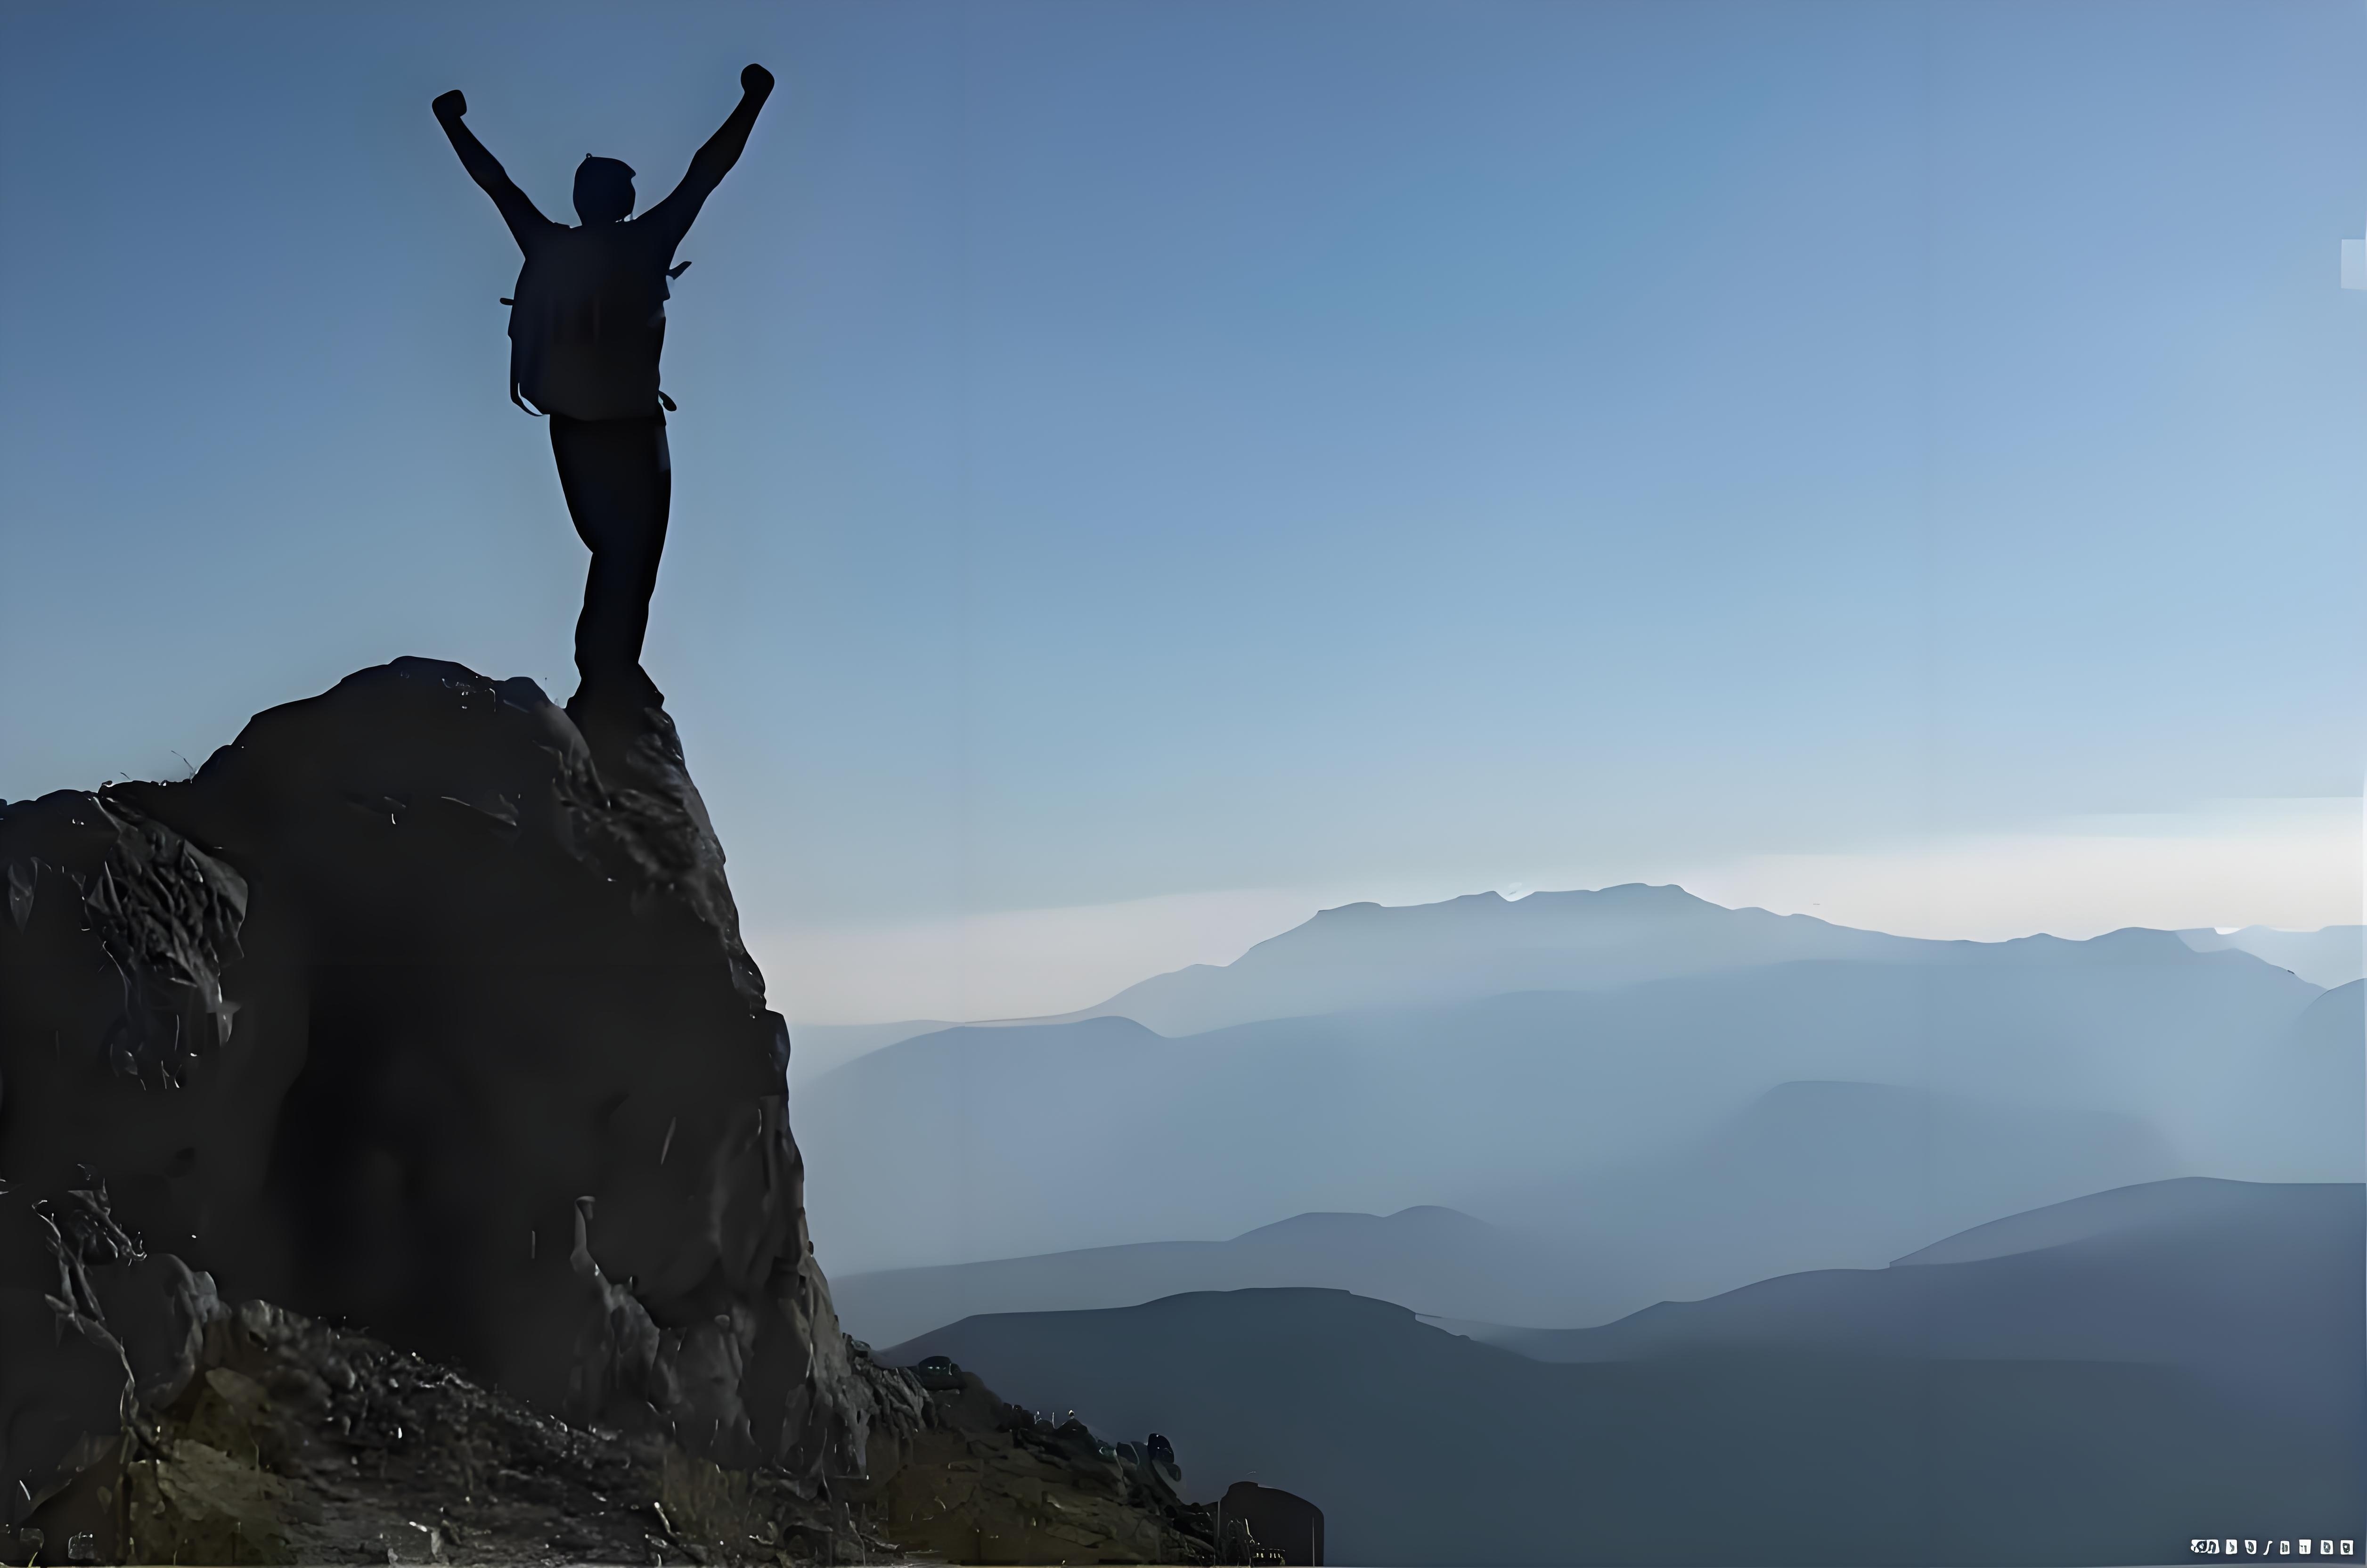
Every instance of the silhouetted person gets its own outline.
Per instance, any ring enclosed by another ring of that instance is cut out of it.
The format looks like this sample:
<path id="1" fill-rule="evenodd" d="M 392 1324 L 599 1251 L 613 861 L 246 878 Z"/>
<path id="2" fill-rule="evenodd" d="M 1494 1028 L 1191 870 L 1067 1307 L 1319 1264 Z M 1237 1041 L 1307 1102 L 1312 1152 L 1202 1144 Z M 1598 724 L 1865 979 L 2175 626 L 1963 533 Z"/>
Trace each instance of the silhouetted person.
<path id="1" fill-rule="evenodd" d="M 458 89 L 439 96 L 431 106 L 468 172 L 493 200 L 525 256 L 510 322 L 512 402 L 549 416 L 552 446 L 570 516 L 593 557 L 574 645 L 581 683 L 568 708 L 581 721 L 590 708 L 635 709 L 661 699 L 639 663 L 670 509 L 671 474 L 659 372 L 669 278 L 680 275 L 673 256 L 706 200 L 740 157 L 775 78 L 758 64 L 742 72 L 742 98 L 718 131 L 699 149 L 674 193 L 634 219 L 633 169 L 616 159 L 587 156 L 576 170 L 572 198 L 581 223 L 572 229 L 545 218 L 464 124 L 466 99 Z"/>

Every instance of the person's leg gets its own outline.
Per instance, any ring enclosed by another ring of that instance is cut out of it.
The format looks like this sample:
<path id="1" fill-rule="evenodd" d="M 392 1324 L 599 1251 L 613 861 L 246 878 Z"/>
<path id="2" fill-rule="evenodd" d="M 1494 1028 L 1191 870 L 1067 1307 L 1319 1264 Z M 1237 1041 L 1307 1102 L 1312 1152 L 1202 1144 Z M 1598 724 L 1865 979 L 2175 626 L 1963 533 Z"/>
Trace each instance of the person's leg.
<path id="1" fill-rule="evenodd" d="M 612 633 L 620 668 L 634 673 L 654 699 L 654 689 L 640 667 L 653 593 L 670 519 L 671 484 L 670 451 L 662 420 L 617 422 L 640 426 L 639 430 L 618 433 L 625 450 L 620 466 L 629 467 L 634 477 L 633 525 L 628 537 L 613 551 L 615 620 Z"/>
<path id="2" fill-rule="evenodd" d="M 575 657 L 583 683 L 579 697 L 595 690 L 652 699 L 656 691 L 640 669 L 640 659 L 670 510 L 671 472 L 663 426 L 657 418 L 589 422 L 551 417 L 551 439 L 565 497 L 577 531 L 592 553 L 583 607 L 577 624 Z"/>

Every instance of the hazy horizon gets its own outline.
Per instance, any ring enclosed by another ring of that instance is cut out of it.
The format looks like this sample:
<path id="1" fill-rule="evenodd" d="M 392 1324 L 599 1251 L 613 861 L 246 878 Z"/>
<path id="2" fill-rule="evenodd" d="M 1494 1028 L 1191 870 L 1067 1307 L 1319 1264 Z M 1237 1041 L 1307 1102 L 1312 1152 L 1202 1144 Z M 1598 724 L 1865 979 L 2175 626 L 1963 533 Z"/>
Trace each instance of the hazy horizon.
<path id="1" fill-rule="evenodd" d="M 836 1029 L 929 1019 L 952 1024 L 1031 1022 L 1099 1006 L 1138 983 L 1195 966 L 1227 967 L 1266 940 L 1288 934 L 1319 914 L 1364 903 L 1403 910 L 1491 894 L 1512 904 L 1540 894 L 1602 892 L 1625 887 L 1672 887 L 1722 908 L 1806 915 L 1852 929 L 1931 939 L 1999 943 L 2038 935 L 2081 940 L 2124 929 L 2298 936 L 2367 929 L 2356 919 L 2316 926 L 2108 923 L 2067 929 L 1904 930 L 1848 918 L 1821 907 L 1803 909 L 1725 902 L 1677 882 L 1636 881 L 1587 888 L 1480 889 L 1434 898 L 1340 898 L 1308 906 L 1305 898 L 1286 892 L 1253 892 L 1235 899 L 1208 895 L 1078 910 L 1025 911 L 920 930 L 812 932 L 788 943 L 758 936 L 752 943 L 761 962 L 768 954 L 794 975 L 813 975 L 821 983 L 789 991 L 810 998 L 836 981 L 841 995 L 862 994 L 859 983 L 872 978 L 909 997 L 912 974 L 997 974 L 995 995 L 1048 998 L 1047 1006 L 964 1016 L 925 1009 L 886 1017 L 827 1017 L 810 1008 L 791 1015 L 793 1025 Z M 816 1071 L 870 1048 L 833 1043 L 818 1055 Z M 1173 959 L 1146 970 L 1136 960 L 1161 951 Z M 1132 917 L 1138 928 L 1110 932 Z"/>

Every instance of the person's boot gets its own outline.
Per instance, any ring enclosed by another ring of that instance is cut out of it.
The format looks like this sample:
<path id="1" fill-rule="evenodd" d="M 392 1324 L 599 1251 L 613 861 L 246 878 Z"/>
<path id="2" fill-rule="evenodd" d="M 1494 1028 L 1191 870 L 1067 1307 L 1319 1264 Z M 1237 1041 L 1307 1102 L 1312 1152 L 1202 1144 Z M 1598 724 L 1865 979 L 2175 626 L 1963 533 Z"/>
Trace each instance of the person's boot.
<path id="1" fill-rule="evenodd" d="M 585 740 L 596 767 L 611 778 L 630 770 L 633 746 L 645 736 L 656 736 L 679 765 L 679 746 L 673 737 L 673 726 L 663 709 L 664 696 L 638 665 L 625 672 L 587 675 L 565 708 Z"/>

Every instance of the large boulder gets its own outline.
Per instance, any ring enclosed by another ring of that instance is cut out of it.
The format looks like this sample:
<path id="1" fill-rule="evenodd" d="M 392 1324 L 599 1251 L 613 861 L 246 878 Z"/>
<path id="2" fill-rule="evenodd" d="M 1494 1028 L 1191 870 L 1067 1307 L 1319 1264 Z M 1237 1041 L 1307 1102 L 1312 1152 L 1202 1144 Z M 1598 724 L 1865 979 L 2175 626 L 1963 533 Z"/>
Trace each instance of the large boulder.
<path id="1" fill-rule="evenodd" d="M 663 1431 L 689 1452 L 730 1465 L 776 1467 L 808 1494 L 863 1474 L 873 1426 L 911 1426 L 912 1396 L 848 1350 L 807 1238 L 800 1159 L 787 1119 L 787 1034 L 741 942 L 719 846 L 662 710 L 604 731 L 601 756 L 531 681 L 493 681 L 454 665 L 410 658 L 352 676 L 321 697 L 266 711 L 186 782 L 120 785 L 0 806 L 0 1183 L 51 1217 L 73 1192 L 105 1192 L 141 1280 L 109 1309 L 159 1346 L 188 1332 L 200 1300 L 259 1300 L 363 1330 L 580 1421 Z M 29 1242 L 0 1246 L 0 1394 L 2 1522 L 14 1523 L 73 1460 L 96 1415 L 142 1394 L 129 1352 L 58 1289 L 62 1247 L 41 1242 L 36 1215 Z M 40 1388 L 16 1342 L 34 1335 L 63 1370 Z M 149 1381 L 170 1384 L 178 1357 L 150 1349 Z"/>

